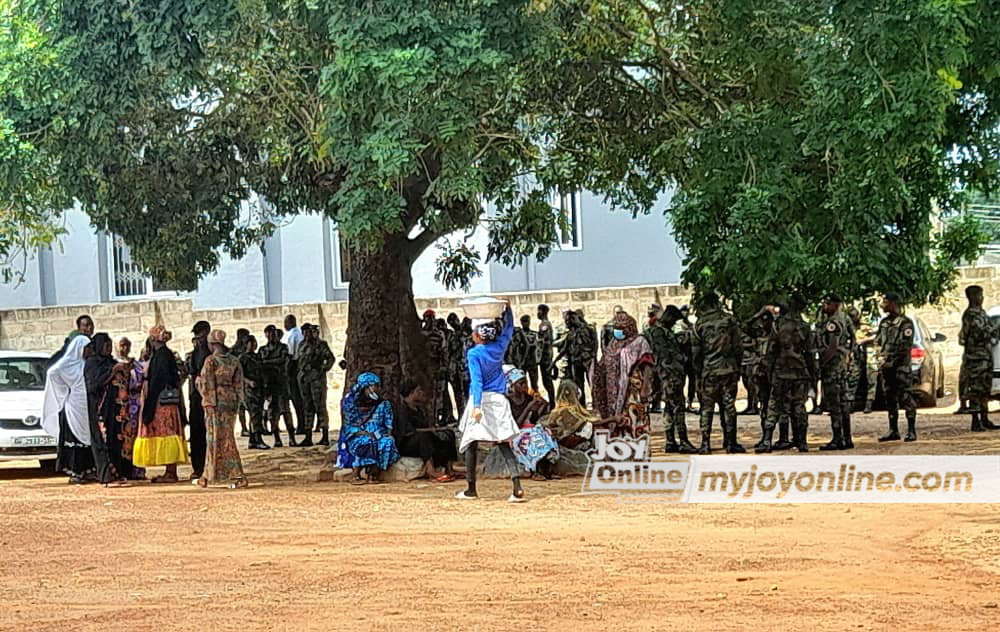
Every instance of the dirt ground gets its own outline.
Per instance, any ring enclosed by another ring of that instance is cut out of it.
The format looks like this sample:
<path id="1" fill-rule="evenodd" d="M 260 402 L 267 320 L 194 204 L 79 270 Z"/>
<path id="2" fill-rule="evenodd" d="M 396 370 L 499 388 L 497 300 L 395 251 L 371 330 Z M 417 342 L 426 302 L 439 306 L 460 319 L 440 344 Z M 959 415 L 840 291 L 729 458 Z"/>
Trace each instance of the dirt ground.
<path id="1" fill-rule="evenodd" d="M 485 481 L 479 501 L 458 503 L 450 498 L 463 483 L 431 484 L 425 481 L 364 487 L 312 482 L 318 452 L 287 448 L 246 458 L 251 489 L 236 491 L 142 484 L 120 489 L 67 485 L 64 477 L 44 477 L 30 464 L 9 464 L 0 469 L 0 630 L 366 630 L 370 629 L 597 630 L 630 629 L 991 630 L 1000 624 L 1000 505 L 621 505 L 612 497 L 579 495 L 581 478 L 525 485 L 530 503 L 507 505 L 507 482 Z M 1000 432 L 970 435 L 967 419 L 938 412 L 920 415 L 920 442 L 879 445 L 874 439 L 884 428 L 884 413 L 855 417 L 858 454 L 1000 454 Z M 740 417 L 741 442 L 752 446 L 758 431 L 753 417 Z M 828 418 L 811 417 L 813 446 L 828 438 Z"/>

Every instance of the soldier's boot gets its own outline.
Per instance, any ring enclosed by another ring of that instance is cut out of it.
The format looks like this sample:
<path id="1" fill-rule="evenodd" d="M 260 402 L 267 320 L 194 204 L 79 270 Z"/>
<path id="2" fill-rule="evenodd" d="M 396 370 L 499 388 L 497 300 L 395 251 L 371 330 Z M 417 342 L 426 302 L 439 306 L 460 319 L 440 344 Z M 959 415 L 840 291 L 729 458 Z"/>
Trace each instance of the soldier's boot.
<path id="1" fill-rule="evenodd" d="M 668 425 L 667 429 L 665 431 L 665 440 L 664 453 L 676 453 L 679 451 L 679 447 L 675 439 L 675 432 L 674 428 Z"/>
<path id="2" fill-rule="evenodd" d="M 764 419 L 761 419 L 760 428 L 761 426 L 761 439 L 754 446 L 755 450 L 763 446 L 765 442 L 765 438 L 766 426 Z M 770 451 L 770 442 L 768 442 L 768 451 Z M 773 427 L 772 429 L 772 436 L 773 434 Z"/>
<path id="3" fill-rule="evenodd" d="M 777 442 L 773 444 L 772 449 L 775 451 L 785 451 L 795 446 L 789 439 L 789 423 L 786 419 L 779 422 L 779 438 Z"/>
<path id="4" fill-rule="evenodd" d="M 916 427 L 916 414 L 911 414 L 913 415 L 907 414 L 907 432 L 903 440 L 907 442 L 912 442 L 917 440 Z"/>
<path id="5" fill-rule="evenodd" d="M 863 410 L 864 415 L 865 414 L 870 414 L 873 412 L 874 400 L 866 400 L 865 406 Z"/>
<path id="6" fill-rule="evenodd" d="M 699 455 L 700 454 L 704 454 L 706 455 L 711 454 L 710 441 L 710 430 L 706 431 L 702 431 L 701 436 L 701 444 L 697 451 Z"/>
<path id="7" fill-rule="evenodd" d="M 794 423 L 792 427 L 793 437 L 792 441 L 795 447 L 801 454 L 809 451 L 808 445 L 806 440 L 807 432 L 807 427 L 805 428 L 799 426 Z"/>
<path id="8" fill-rule="evenodd" d="M 972 415 L 972 419 L 970 431 L 973 432 L 984 432 L 987 430 L 982 424 L 982 420 L 979 412 L 974 412 Z"/>
<path id="9" fill-rule="evenodd" d="M 284 447 L 282 441 L 278 427 L 276 422 L 271 423 L 274 444 L 273 447 L 278 448 Z"/>
<path id="10" fill-rule="evenodd" d="M 312 439 L 312 431 L 313 423 L 312 416 L 307 415 L 303 426 L 304 430 L 300 433 L 305 436 L 298 444 L 299 447 L 310 447 L 314 445 Z"/>
<path id="11" fill-rule="evenodd" d="M 267 450 L 271 448 L 264 441 L 261 433 L 252 432 L 249 442 L 249 449 Z"/>
<path id="12" fill-rule="evenodd" d="M 898 417 L 890 417 L 889 422 L 889 432 L 878 439 L 879 442 L 893 441 L 900 440 L 900 436 L 898 426 Z"/>
<path id="13" fill-rule="evenodd" d="M 759 454 L 772 452 L 772 440 L 774 428 L 772 427 L 763 429 L 763 435 L 760 442 L 755 447 L 755 453 Z"/>
<path id="14" fill-rule="evenodd" d="M 841 450 L 843 445 L 843 440 L 842 429 L 839 424 L 832 427 L 832 438 L 830 442 L 819 447 L 819 451 L 832 451 Z"/>
<path id="15" fill-rule="evenodd" d="M 980 423 L 984 430 L 1000 430 L 1000 427 L 989 420 L 988 415 L 988 400 L 980 406 Z"/>
<path id="16" fill-rule="evenodd" d="M 321 434 L 322 432 L 321 438 L 317 443 L 317 445 L 328 446 L 330 445 L 329 432 L 329 428 L 323 427 L 325 428 L 321 428 Z"/>
<path id="17" fill-rule="evenodd" d="M 737 430 L 734 423 L 725 433 L 728 437 L 728 440 L 726 448 L 726 452 L 730 454 L 739 454 L 746 453 L 746 449 L 738 442 L 737 435 Z"/>
<path id="18" fill-rule="evenodd" d="M 294 427 L 287 428 L 289 439 L 289 447 L 298 447 L 299 443 L 297 441 Z"/>
<path id="19" fill-rule="evenodd" d="M 843 417 L 843 444 L 842 449 L 847 450 L 854 449 L 851 424 L 851 417 L 849 413 Z"/>
<path id="20" fill-rule="evenodd" d="M 690 443 L 687 434 L 687 429 L 685 424 L 682 423 L 677 426 L 678 448 L 678 452 L 682 454 L 694 454 L 698 452 L 698 449 Z"/>

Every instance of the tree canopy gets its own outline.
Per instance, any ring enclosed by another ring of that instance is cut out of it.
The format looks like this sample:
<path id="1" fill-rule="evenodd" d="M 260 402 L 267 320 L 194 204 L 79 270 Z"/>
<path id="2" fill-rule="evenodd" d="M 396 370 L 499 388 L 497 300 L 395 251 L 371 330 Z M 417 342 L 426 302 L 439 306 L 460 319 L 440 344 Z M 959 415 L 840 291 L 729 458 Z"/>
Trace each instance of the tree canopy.
<path id="1" fill-rule="evenodd" d="M 0 0 L 0 256 L 50 241 L 59 232 L 58 211 L 78 203 L 97 227 L 121 234 L 146 272 L 185 290 L 218 266 L 221 251 L 238 257 L 269 234 L 283 217 L 319 212 L 335 222 L 351 250 L 366 258 L 352 272 L 352 296 L 379 302 L 365 270 L 392 276 L 391 288 L 409 293 L 409 264 L 439 237 L 488 222 L 490 251 L 476 254 L 458 241 L 441 259 L 443 280 L 460 286 L 485 256 L 506 263 L 551 252 L 562 215 L 548 203 L 550 193 L 588 187 L 634 213 L 648 212 L 657 193 L 676 189 L 667 219 L 685 253 L 684 282 L 747 302 L 795 291 L 811 299 L 830 289 L 850 299 L 893 288 L 912 303 L 935 299 L 953 282 L 955 265 L 974 256 L 986 236 L 978 225 L 959 216 L 966 189 L 993 190 L 997 182 L 1000 7 L 987 0 L 687 0 L 667 4 L 642 0 L 196 0 L 110 3 L 103 0 Z M 380 343 L 382 363 L 398 362 L 408 344 Z M 414 329 L 404 307 L 381 314 Z M 958 216 L 939 229 L 936 216 Z M 399 268 L 378 268 L 386 260 L 400 261 Z"/>
<path id="2" fill-rule="evenodd" d="M 568 173 L 633 208 L 647 207 L 654 193 L 673 184 L 678 188 L 668 218 L 686 254 L 684 280 L 699 289 L 719 291 L 733 298 L 754 301 L 794 291 L 811 300 L 830 290 L 852 300 L 892 289 L 914 304 L 937 299 L 953 282 L 957 264 L 975 258 L 986 235 L 977 223 L 961 215 L 967 190 L 996 188 L 1000 153 L 1000 5 L 986 0 L 846 0 L 689 0 L 667 4 L 634 0 L 593 0 L 565 4 L 561 17 L 569 52 L 547 80 L 541 99 L 568 93 L 565 112 L 552 125 L 558 133 L 558 154 Z M 934 221 L 939 216 L 952 219 L 942 227 Z"/>

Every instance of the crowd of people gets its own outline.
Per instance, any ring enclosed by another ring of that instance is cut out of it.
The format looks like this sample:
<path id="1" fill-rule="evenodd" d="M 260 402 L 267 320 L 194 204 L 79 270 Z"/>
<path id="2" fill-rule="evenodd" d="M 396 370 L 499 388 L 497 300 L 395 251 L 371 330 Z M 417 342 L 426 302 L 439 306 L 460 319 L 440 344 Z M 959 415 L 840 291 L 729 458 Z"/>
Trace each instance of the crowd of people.
<path id="1" fill-rule="evenodd" d="M 161 324 L 150 329 L 139 357 L 133 357 L 131 340 L 121 337 L 116 345 L 107 333 L 96 332 L 93 318 L 83 314 L 59 351 L 51 359 L 47 375 L 43 413 L 43 428 L 57 439 L 57 468 L 70 476 L 70 483 L 98 482 L 117 487 L 130 480 L 146 480 L 146 467 L 164 467 L 164 472 L 149 479 L 153 483 L 178 483 L 177 465 L 191 463 L 191 481 L 202 487 L 224 483 L 234 490 L 248 485 L 233 432 L 238 418 L 250 449 L 270 450 L 264 436 L 270 434 L 275 447 L 283 447 L 279 422 L 283 416 L 290 446 L 313 446 L 313 432 L 321 433 L 317 444 L 329 445 L 329 422 L 326 400 L 327 376 L 336 360 L 327 343 L 319 338 L 319 327 L 307 323 L 298 328 L 295 316 L 286 316 L 284 337 L 273 324 L 263 330 L 267 343 L 259 348 L 256 338 L 246 329 L 237 330 L 235 342 L 228 347 L 226 333 L 201 320 L 192 327 L 192 351 L 183 358 L 168 347 L 173 335 Z M 185 382 L 189 396 L 182 396 Z"/>
<path id="2" fill-rule="evenodd" d="M 810 324 L 803 316 L 805 305 L 794 297 L 783 304 L 763 306 L 744 322 L 737 321 L 713 292 L 702 295 L 693 316 L 687 306 L 651 306 L 644 326 L 618 306 L 600 333 L 579 311 L 565 311 L 561 328 L 552 326 L 547 305 L 537 306 L 538 329 L 526 314 L 516 328 L 509 302 L 501 319 L 476 322 L 453 314 L 442 320 L 429 310 L 423 314 L 423 332 L 432 369 L 431 392 L 426 392 L 414 378 L 405 381 L 391 399 L 383 393 L 380 375 L 362 372 L 341 401 L 342 423 L 336 450 L 338 467 L 353 469 L 354 484 L 378 483 L 382 473 L 403 456 L 421 459 L 423 476 L 442 483 L 464 476 L 468 485 L 457 498 L 475 498 L 480 446 L 494 445 L 486 457 L 501 463 L 512 477 L 511 502 L 522 501 L 521 472 L 543 479 L 556 478 L 556 462 L 569 451 L 586 451 L 596 430 L 635 437 L 650 432 L 650 415 L 664 411 L 666 453 L 710 454 L 714 414 L 718 410 L 725 452 L 747 452 L 737 439 L 735 401 L 741 379 L 749 402 L 743 414 L 760 415 L 761 434 L 756 453 L 792 449 L 808 452 L 806 401 L 820 393 L 831 422 L 831 440 L 819 450 L 853 449 L 851 416 L 856 407 L 870 409 L 874 383 L 880 382 L 885 394 L 889 431 L 878 441 L 917 440 L 911 352 L 915 325 L 901 310 L 899 297 L 889 291 L 881 300 L 884 316 L 874 329 L 862 325 L 859 311 L 830 293 Z M 316 327 L 288 315 L 283 328 L 267 326 L 262 348 L 246 328 L 238 330 L 232 347 L 226 345 L 226 333 L 201 320 L 193 328 L 192 351 L 183 359 L 168 347 L 172 334 L 161 325 L 152 328 L 138 358 L 133 358 L 131 341 L 95 332 L 92 318 L 82 315 L 48 370 L 43 417 L 46 430 L 58 438 L 58 466 L 75 484 L 93 480 L 111 486 L 146 477 L 146 467 L 165 467 L 153 483 L 177 483 L 177 464 L 191 462 L 191 480 L 198 485 L 227 484 L 234 489 L 247 486 L 234 434 L 238 418 L 250 449 L 269 449 L 265 435 L 282 448 L 280 421 L 283 417 L 290 446 L 303 446 L 330 443 L 325 384 L 336 359 Z M 999 429 L 987 417 L 992 380 L 992 346 L 1000 334 L 983 309 L 983 288 L 970 286 L 959 341 L 964 347 L 959 396 L 971 404 L 972 432 Z M 687 436 L 686 412 L 699 414 L 700 445 L 695 446 Z M 905 410 L 905 436 L 900 434 L 899 409 Z M 464 475 L 453 467 L 464 458 Z"/>

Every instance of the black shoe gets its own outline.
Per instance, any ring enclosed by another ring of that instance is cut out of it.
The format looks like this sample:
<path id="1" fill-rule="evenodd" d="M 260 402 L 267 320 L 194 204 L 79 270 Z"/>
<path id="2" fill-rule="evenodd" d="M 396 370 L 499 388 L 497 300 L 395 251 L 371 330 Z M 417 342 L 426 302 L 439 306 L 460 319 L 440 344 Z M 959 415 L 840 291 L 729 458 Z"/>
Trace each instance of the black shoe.
<path id="1" fill-rule="evenodd" d="M 776 442 L 772 445 L 772 451 L 783 451 L 788 450 L 796 446 L 794 444 L 786 439 L 787 440 L 780 440 Z"/>
<path id="2" fill-rule="evenodd" d="M 984 415 L 981 418 L 981 425 L 984 430 L 1000 430 L 1000 426 L 997 425 L 992 422 Z"/>
<path id="3" fill-rule="evenodd" d="M 760 413 L 759 409 L 755 407 L 749 407 L 744 410 L 737 413 L 739 415 L 759 415 Z"/>
<path id="4" fill-rule="evenodd" d="M 912 442 L 917 440 L 917 436 L 915 426 L 915 419 L 907 421 L 908 427 L 907 432 L 904 438 L 904 442 Z"/>
<path id="5" fill-rule="evenodd" d="M 819 449 L 821 451 L 836 451 L 844 449 L 842 441 L 834 439 L 826 444 L 820 446 Z"/>
<path id="6" fill-rule="evenodd" d="M 890 430 L 888 433 L 878 438 L 878 442 L 896 441 L 901 439 L 900 433 L 896 430 Z"/>
<path id="7" fill-rule="evenodd" d="M 973 415 L 972 421 L 970 429 L 971 432 L 986 432 L 987 430 L 982 424 L 982 423 L 977 415 Z"/>
<path id="8" fill-rule="evenodd" d="M 275 434 L 277 435 L 274 435 L 274 440 L 273 447 L 276 448 L 280 448 L 284 447 L 280 435 Z"/>
<path id="9" fill-rule="evenodd" d="M 317 443 L 317 445 L 330 446 L 329 433 L 327 429 L 322 430 L 322 435 L 321 439 Z"/>
<path id="10" fill-rule="evenodd" d="M 311 434 L 306 434 L 304 439 L 298 442 L 298 447 L 312 447 L 314 444 L 312 440 Z"/>
<path id="11" fill-rule="evenodd" d="M 796 445 L 797 450 L 801 453 L 805 453 L 809 452 L 808 444 L 807 444 L 804 440 Z"/>
<path id="12" fill-rule="evenodd" d="M 697 451 L 699 455 L 700 454 L 704 454 L 706 455 L 711 454 L 710 441 L 710 432 L 702 432 L 702 439 L 701 444 Z"/>
<path id="13" fill-rule="evenodd" d="M 748 452 L 745 448 L 736 441 L 731 441 L 725 451 L 729 454 L 742 454 Z"/>
<path id="14" fill-rule="evenodd" d="M 871 405 L 866 405 L 863 410 L 863 414 L 870 414 L 874 411 Z"/>
<path id="15" fill-rule="evenodd" d="M 772 428 L 763 430 L 762 437 L 760 441 L 755 445 L 754 450 L 756 454 L 768 453 L 772 453 L 772 441 L 774 428 Z"/>
<path id="16" fill-rule="evenodd" d="M 271 448 L 263 440 L 262 435 L 255 433 L 251 433 L 248 449 L 252 449 L 267 450 Z"/>

